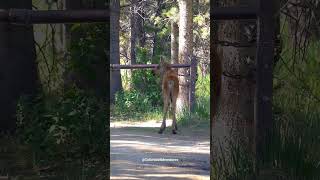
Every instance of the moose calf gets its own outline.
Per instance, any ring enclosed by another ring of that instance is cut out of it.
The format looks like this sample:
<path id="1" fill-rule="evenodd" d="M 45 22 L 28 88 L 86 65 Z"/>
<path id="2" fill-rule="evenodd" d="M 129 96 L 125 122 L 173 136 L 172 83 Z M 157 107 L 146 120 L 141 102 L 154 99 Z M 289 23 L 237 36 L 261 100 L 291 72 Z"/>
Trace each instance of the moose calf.
<path id="1" fill-rule="evenodd" d="M 162 94 L 164 103 L 163 114 L 163 119 L 162 124 L 158 133 L 162 134 L 166 127 L 166 118 L 168 110 L 171 104 L 173 118 L 172 125 L 172 133 L 175 134 L 178 129 L 177 127 L 176 118 L 176 103 L 179 92 L 179 84 L 178 75 L 176 71 L 171 68 L 169 64 L 163 61 L 160 61 L 159 65 L 157 68 L 156 72 L 159 76 L 160 75 L 162 90 Z"/>

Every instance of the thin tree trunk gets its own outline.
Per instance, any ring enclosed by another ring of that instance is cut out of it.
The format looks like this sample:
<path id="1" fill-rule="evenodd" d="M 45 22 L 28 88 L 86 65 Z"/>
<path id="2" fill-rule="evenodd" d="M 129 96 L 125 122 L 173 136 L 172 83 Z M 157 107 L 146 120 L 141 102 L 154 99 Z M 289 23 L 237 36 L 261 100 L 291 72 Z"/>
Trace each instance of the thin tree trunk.
<path id="1" fill-rule="evenodd" d="M 192 0 L 180 0 L 179 3 L 179 18 L 180 16 L 179 23 L 179 62 L 182 64 L 186 64 L 191 62 L 191 58 L 193 53 L 193 48 L 192 27 Z M 180 94 L 177 103 L 177 110 L 181 112 L 184 108 L 188 107 L 189 101 L 189 90 L 190 84 L 188 84 L 188 79 L 187 81 L 189 74 L 188 69 L 184 68 L 180 68 L 178 71 L 182 76 L 179 77 L 180 89 Z"/>
<path id="2" fill-rule="evenodd" d="M 179 43 L 178 35 L 179 37 L 179 28 L 177 23 L 173 21 L 171 23 L 171 59 L 172 63 L 177 64 L 179 63 L 178 54 L 179 45 L 178 41 Z"/>
<path id="3" fill-rule="evenodd" d="M 131 14 L 130 23 L 131 28 L 130 35 L 131 33 L 130 40 L 130 54 L 131 64 L 136 64 L 136 48 L 137 30 L 136 23 L 137 25 L 137 19 L 136 15 L 137 7 L 137 0 L 132 0 L 131 9 Z"/>
<path id="4" fill-rule="evenodd" d="M 120 64 L 120 58 L 119 39 L 119 34 L 120 26 L 119 22 L 120 16 L 120 0 L 111 0 L 110 9 L 111 9 L 110 20 L 110 63 L 113 64 Z M 110 101 L 114 103 L 116 91 L 117 92 L 121 90 L 122 90 L 122 86 L 121 77 L 120 71 L 111 71 L 110 84 Z"/>
<path id="5" fill-rule="evenodd" d="M 59 31 L 59 37 L 57 41 L 59 42 L 59 45 L 57 45 L 58 49 L 58 53 L 59 53 L 61 57 L 64 57 L 67 49 L 66 48 L 66 27 L 65 29 L 66 25 L 64 24 L 60 24 L 62 25 L 55 25 L 58 27 Z M 59 10 L 65 10 L 66 8 L 66 3 L 65 1 L 67 0 L 60 0 L 56 3 L 58 3 L 58 6 L 57 6 Z"/>
<path id="6" fill-rule="evenodd" d="M 146 35 L 144 29 L 144 23 L 145 23 L 144 19 L 145 13 L 144 14 L 145 1 L 142 1 L 140 0 L 140 6 L 138 12 L 137 10 L 136 21 L 137 35 L 138 43 L 139 47 L 144 47 L 146 42 Z"/>

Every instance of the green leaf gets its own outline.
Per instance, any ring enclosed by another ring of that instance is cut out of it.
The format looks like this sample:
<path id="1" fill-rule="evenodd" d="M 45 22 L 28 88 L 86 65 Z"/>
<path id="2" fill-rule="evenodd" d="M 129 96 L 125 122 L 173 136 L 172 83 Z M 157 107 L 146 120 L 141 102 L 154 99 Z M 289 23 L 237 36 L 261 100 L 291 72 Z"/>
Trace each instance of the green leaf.
<path id="1" fill-rule="evenodd" d="M 70 112 L 69 111 L 68 116 L 74 116 L 74 115 L 78 113 L 76 112 L 78 111 L 74 110 Z"/>
<path id="2" fill-rule="evenodd" d="M 56 126 L 57 125 L 54 125 L 50 126 L 50 127 L 48 131 L 50 132 L 48 133 L 51 133 L 55 130 Z"/>

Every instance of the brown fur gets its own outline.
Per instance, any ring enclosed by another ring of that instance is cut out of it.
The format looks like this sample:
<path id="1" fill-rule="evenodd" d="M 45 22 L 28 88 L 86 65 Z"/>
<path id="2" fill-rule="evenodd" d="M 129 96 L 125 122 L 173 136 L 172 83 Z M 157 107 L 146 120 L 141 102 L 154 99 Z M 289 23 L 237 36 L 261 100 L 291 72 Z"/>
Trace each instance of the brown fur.
<path id="1" fill-rule="evenodd" d="M 161 82 L 163 99 L 164 104 L 163 113 L 163 119 L 161 127 L 159 131 L 160 134 L 165 130 L 166 126 L 166 118 L 168 110 L 171 104 L 173 120 L 172 125 L 172 134 L 176 134 L 177 129 L 176 116 L 176 104 L 177 98 L 179 94 L 179 82 L 178 75 L 176 71 L 172 69 L 168 63 L 161 61 L 157 70 L 160 71 Z"/>

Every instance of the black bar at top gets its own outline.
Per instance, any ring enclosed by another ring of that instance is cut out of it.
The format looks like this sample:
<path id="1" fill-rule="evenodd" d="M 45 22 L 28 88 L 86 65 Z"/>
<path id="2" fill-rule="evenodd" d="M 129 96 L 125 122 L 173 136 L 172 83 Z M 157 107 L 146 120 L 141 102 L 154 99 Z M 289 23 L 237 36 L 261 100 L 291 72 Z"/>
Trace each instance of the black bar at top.
<path id="1" fill-rule="evenodd" d="M 4 22 L 3 21 L 11 23 L 34 24 L 60 23 L 74 23 L 89 22 L 87 23 L 94 22 L 106 22 L 109 16 L 109 10 L 39 10 L 17 9 L 12 9 L 8 10 L 0 9 L 0 21 Z"/>
<path id="2" fill-rule="evenodd" d="M 65 23 L 96 22 L 106 22 L 109 15 L 109 10 L 40 10 L 16 9 L 12 9 L 8 10 L 0 9 L 0 21 L 4 22 L 3 21 L 12 23 L 35 24 L 60 23 Z M 211 13 L 211 19 L 218 20 L 246 19 L 257 19 L 257 11 L 255 7 L 220 7 L 218 8 L 212 8 Z"/>

